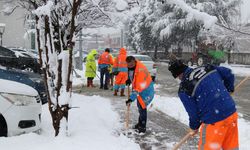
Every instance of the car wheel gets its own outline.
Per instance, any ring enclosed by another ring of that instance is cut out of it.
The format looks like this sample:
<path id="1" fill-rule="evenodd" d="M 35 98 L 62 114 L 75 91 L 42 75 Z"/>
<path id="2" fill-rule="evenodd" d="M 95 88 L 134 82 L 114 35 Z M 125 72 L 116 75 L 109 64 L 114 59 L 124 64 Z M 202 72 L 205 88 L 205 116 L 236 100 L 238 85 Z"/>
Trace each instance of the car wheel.
<path id="1" fill-rule="evenodd" d="M 25 68 L 24 71 L 33 72 L 35 71 L 31 68 Z"/>
<path id="2" fill-rule="evenodd" d="M 0 117 L 0 137 L 5 136 L 3 137 L 7 137 L 7 125 L 5 120 L 3 116 L 1 114 Z"/>

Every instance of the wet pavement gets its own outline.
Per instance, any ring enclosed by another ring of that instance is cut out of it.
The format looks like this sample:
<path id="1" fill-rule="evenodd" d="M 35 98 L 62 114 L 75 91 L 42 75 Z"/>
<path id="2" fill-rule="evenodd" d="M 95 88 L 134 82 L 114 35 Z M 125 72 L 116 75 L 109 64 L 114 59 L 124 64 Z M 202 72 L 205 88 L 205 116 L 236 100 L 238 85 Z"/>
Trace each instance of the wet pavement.
<path id="1" fill-rule="evenodd" d="M 147 128 L 149 133 L 145 135 L 140 135 L 134 134 L 128 137 L 134 140 L 135 142 L 140 144 L 141 149 L 146 150 L 162 150 L 171 149 L 176 142 L 180 141 L 183 136 L 187 133 L 188 127 L 177 120 L 165 114 L 158 110 L 148 108 L 148 119 Z M 109 90 L 100 90 L 98 87 L 94 88 L 81 87 L 81 93 L 78 86 L 74 91 L 85 95 L 99 95 L 110 99 L 114 109 L 120 114 L 120 119 L 121 123 L 125 122 L 124 120 L 126 108 L 125 103 L 128 97 L 113 96 L 113 91 Z M 172 96 L 177 97 L 178 85 L 178 80 L 175 80 L 167 69 L 167 64 L 160 64 L 158 71 L 158 77 L 156 83 L 161 85 L 156 91 L 156 95 L 167 96 Z M 250 80 L 245 82 L 235 94 L 234 97 L 237 104 L 238 111 L 242 114 L 245 119 L 250 121 L 250 92 Z M 133 103 L 131 108 L 130 115 L 130 129 L 137 123 L 138 113 L 136 103 Z M 188 142 L 182 145 L 181 149 L 186 150 L 191 150 L 196 149 L 197 146 L 198 136 L 195 137 L 188 140 Z M 236 84 L 240 82 L 245 77 L 236 77 Z"/>

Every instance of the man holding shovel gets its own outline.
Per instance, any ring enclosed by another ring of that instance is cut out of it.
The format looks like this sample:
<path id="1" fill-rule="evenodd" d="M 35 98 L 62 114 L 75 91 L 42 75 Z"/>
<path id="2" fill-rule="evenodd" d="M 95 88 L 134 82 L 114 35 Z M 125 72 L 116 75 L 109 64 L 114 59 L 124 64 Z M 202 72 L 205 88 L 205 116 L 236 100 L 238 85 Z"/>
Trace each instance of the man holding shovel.
<path id="1" fill-rule="evenodd" d="M 134 127 L 134 129 L 140 133 L 144 133 L 146 132 L 147 112 L 147 107 L 153 99 L 154 95 L 154 89 L 153 84 L 150 73 L 148 71 L 145 65 L 140 62 L 141 61 L 134 59 L 136 58 L 132 56 L 128 56 L 126 59 L 128 70 L 128 80 L 126 81 L 126 85 L 130 85 L 132 82 L 132 91 L 129 98 L 126 102 L 127 107 L 128 106 L 134 101 L 137 99 L 137 105 L 139 113 L 139 117 L 138 122 Z"/>
<path id="2" fill-rule="evenodd" d="M 178 94 L 189 116 L 189 124 L 192 135 L 195 135 L 200 127 L 201 125 L 199 145 L 199 150 L 202 150 L 239 149 L 238 138 L 238 125 L 237 121 L 238 117 L 236 110 L 235 103 L 230 94 L 230 93 L 234 91 L 234 76 L 229 68 L 208 65 L 192 69 L 188 67 L 179 60 L 174 60 L 169 63 L 169 70 L 172 74 L 174 78 L 179 78 L 181 81 Z"/>

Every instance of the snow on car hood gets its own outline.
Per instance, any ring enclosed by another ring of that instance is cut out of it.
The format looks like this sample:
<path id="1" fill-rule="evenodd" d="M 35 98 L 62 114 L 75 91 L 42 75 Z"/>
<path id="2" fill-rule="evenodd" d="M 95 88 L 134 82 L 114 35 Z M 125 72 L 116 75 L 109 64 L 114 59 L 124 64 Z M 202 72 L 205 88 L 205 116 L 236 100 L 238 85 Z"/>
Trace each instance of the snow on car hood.
<path id="1" fill-rule="evenodd" d="M 1 92 L 5 93 L 18 94 L 32 96 L 37 96 L 38 94 L 38 92 L 33 88 L 27 85 L 13 81 L 0 79 L 0 94 Z"/>

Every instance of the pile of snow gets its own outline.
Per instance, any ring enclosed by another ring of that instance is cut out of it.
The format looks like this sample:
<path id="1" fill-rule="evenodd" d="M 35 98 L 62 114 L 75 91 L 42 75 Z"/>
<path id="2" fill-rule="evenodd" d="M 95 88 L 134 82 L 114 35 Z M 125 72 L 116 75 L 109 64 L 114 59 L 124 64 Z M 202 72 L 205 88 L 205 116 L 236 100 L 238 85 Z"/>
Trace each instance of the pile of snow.
<path id="1" fill-rule="evenodd" d="M 23 135 L 5 138 L 0 136 L 0 141 L 1 149 L 6 150 L 46 150 L 44 149 L 51 150 L 55 149 L 66 150 L 98 150 L 102 149 L 107 150 L 138 150 L 140 149 L 139 145 L 134 143 L 133 141 L 122 134 L 118 135 L 118 132 L 125 126 L 120 123 L 119 116 L 116 112 L 113 111 L 109 99 L 102 98 L 98 96 L 85 96 L 81 95 L 73 94 L 72 103 L 73 106 L 77 106 L 78 108 L 71 109 L 69 113 L 69 126 L 70 136 L 66 136 L 64 130 L 62 130 L 58 137 L 54 137 L 54 132 L 51 121 L 51 117 L 48 111 L 48 106 L 43 104 L 42 117 L 42 131 L 40 135 L 33 133 L 25 134 Z M 65 129 L 62 126 L 61 129 Z"/>
<path id="2" fill-rule="evenodd" d="M 153 102 L 154 109 L 157 109 L 174 118 L 187 125 L 189 124 L 188 115 L 180 99 L 176 97 L 167 96 L 161 97 L 163 96 L 156 95 Z M 239 131 L 239 141 L 240 149 L 243 150 L 248 150 L 250 138 L 250 122 L 247 121 L 242 118 L 243 115 L 239 113 L 238 127 Z"/>

